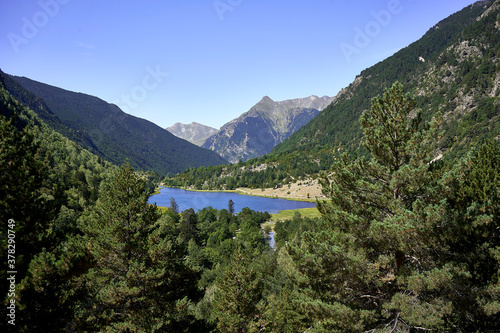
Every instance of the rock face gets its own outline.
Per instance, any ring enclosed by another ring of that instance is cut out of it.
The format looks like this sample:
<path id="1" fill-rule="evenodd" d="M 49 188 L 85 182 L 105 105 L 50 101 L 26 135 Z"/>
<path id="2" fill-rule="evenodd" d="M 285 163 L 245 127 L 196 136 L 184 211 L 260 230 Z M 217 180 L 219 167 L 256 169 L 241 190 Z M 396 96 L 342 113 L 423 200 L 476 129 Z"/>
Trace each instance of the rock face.
<path id="1" fill-rule="evenodd" d="M 204 143 L 206 139 L 217 132 L 217 129 L 194 122 L 190 124 L 177 123 L 170 127 L 166 128 L 166 130 L 178 137 L 200 146 Z"/>
<path id="2" fill-rule="evenodd" d="M 208 138 L 202 146 L 218 153 L 232 163 L 236 163 L 240 160 L 246 160 L 267 154 L 276 146 L 307 123 L 331 103 L 335 99 L 327 96 L 322 97 L 312 96 L 306 98 L 294 99 L 277 102 L 266 96 L 247 112 L 226 124 L 216 133 Z"/>

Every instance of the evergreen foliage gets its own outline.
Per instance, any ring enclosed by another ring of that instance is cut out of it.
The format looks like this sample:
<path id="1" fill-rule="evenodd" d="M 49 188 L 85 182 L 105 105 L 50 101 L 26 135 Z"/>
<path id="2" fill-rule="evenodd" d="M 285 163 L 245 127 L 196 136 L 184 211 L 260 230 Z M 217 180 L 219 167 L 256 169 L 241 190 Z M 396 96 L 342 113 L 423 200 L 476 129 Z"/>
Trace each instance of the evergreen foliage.
<path id="1" fill-rule="evenodd" d="M 145 190 L 145 182 L 137 176 L 129 165 L 125 163 L 117 173 L 109 189 L 105 191 L 97 203 L 90 218 L 84 221 L 82 228 L 84 235 L 81 241 L 86 244 L 92 266 L 86 273 L 79 277 L 77 281 L 84 289 L 88 299 L 78 307 L 76 326 L 92 331 L 99 330 L 103 327 L 111 330 L 128 331 L 175 331 L 183 327 L 189 327 L 194 318 L 190 320 L 186 310 L 191 299 L 196 299 L 196 273 L 189 268 L 183 258 L 183 251 L 176 243 L 168 226 L 159 221 L 160 213 L 156 206 L 147 204 L 149 195 Z"/>
<path id="2" fill-rule="evenodd" d="M 321 176 L 322 189 L 329 200 L 317 202 L 323 217 L 316 219 L 303 218 L 298 212 L 291 220 L 277 223 L 275 227 L 277 250 L 271 250 L 266 243 L 261 226 L 271 215 L 246 208 L 235 214 L 229 201 L 227 209 L 218 210 L 208 207 L 196 212 L 192 208 L 179 213 L 175 199 L 163 213 L 146 202 L 158 179 L 154 174 L 135 172 L 127 162 L 118 169 L 51 130 L 2 88 L 2 101 L 0 166 L 2 171 L 2 230 L 6 230 L 5 221 L 14 215 L 19 243 L 28 245 L 19 251 L 16 301 L 20 332 L 90 331 L 231 332 L 381 332 L 433 330 L 443 332 L 495 331 L 499 329 L 500 197 L 500 145 L 496 139 L 479 145 L 453 164 L 435 158 L 435 144 L 441 135 L 444 122 L 440 114 L 425 122 L 416 99 L 404 93 L 402 84 L 396 83 L 381 95 L 371 99 L 371 107 L 359 117 L 363 135 L 362 142 L 370 157 L 354 157 L 339 148 L 331 152 L 332 168 Z"/>
<path id="3" fill-rule="evenodd" d="M 461 331 L 465 332 L 498 329 L 498 259 L 498 211 L 494 202 L 498 193 L 499 168 L 497 162 L 500 145 L 496 142 L 483 147 L 477 157 L 468 157 L 452 168 L 432 160 L 433 143 L 439 123 L 439 117 L 424 126 L 418 124 L 418 112 L 413 118 L 413 100 L 402 92 L 400 84 L 396 83 L 380 97 L 372 98 L 372 109 L 362 115 L 360 123 L 365 135 L 363 142 L 372 155 L 370 160 L 361 159 L 351 160 L 347 153 L 340 155 L 330 174 L 323 176 L 324 192 L 331 201 L 317 203 L 325 219 L 316 231 L 308 231 L 286 245 L 282 264 L 294 286 L 292 296 L 293 310 L 308 320 L 303 325 L 313 327 L 313 331 L 401 331 L 416 330 Z M 479 183 L 484 181 L 490 182 L 483 193 Z"/>
<path id="4" fill-rule="evenodd" d="M 52 131 L 30 110 L 24 107 L 5 90 L 3 84 L 0 84 L 1 132 L 0 168 L 2 172 L 0 231 L 4 266 L 7 262 L 6 229 L 8 218 L 16 221 L 16 295 L 16 304 L 19 310 L 17 326 L 22 331 L 37 329 L 41 331 L 59 331 L 71 315 L 71 305 L 66 302 L 68 296 L 67 277 L 74 274 L 73 265 L 82 256 L 68 253 L 68 239 L 79 232 L 76 220 L 95 203 L 101 187 L 115 168 L 62 136 Z M 60 308 L 60 316 L 50 321 L 46 320 L 48 314 Z M 5 270 L 1 269 L 1 286 L 7 291 Z"/>
<path id="5" fill-rule="evenodd" d="M 164 181 L 170 186 L 190 187 L 198 189 L 232 189 L 240 187 L 259 188 L 269 188 L 309 178 L 315 178 L 321 171 L 328 170 L 333 163 L 334 152 L 340 147 L 355 157 L 369 157 L 369 152 L 362 143 L 363 135 L 359 120 L 363 111 L 369 110 L 371 98 L 382 93 L 393 82 L 400 81 L 406 91 L 416 95 L 415 104 L 421 111 L 422 120 L 428 121 L 438 113 L 443 114 L 442 135 L 435 144 L 439 151 L 446 151 L 445 159 L 454 160 L 463 157 L 472 146 L 497 138 L 500 134 L 500 104 L 498 88 L 500 45 L 498 5 L 491 1 L 476 3 L 452 15 L 429 30 L 422 38 L 375 65 L 362 71 L 350 85 L 339 93 L 335 101 L 308 123 L 277 146 L 266 156 L 229 166 L 190 169 Z M 493 9 L 489 15 L 481 16 L 489 8 Z"/>
<path id="6" fill-rule="evenodd" d="M 443 112 L 428 112 L 424 105 L 442 106 L 444 100 L 429 100 L 404 93 L 411 84 L 403 79 L 370 100 L 366 95 L 374 91 L 365 87 L 347 103 L 361 102 L 357 143 L 335 146 L 327 140 L 316 146 L 307 143 L 302 148 L 230 166 L 188 170 L 170 181 L 203 188 L 274 185 L 292 178 L 326 169 L 319 178 L 327 200 L 317 202 L 322 218 L 311 219 L 295 214 L 291 220 L 275 223 L 277 250 L 268 248 L 261 226 L 271 215 L 246 208 L 235 214 L 230 201 L 227 209 L 179 210 L 174 199 L 164 212 L 146 202 L 159 179 L 156 174 L 135 171 L 128 162 L 118 168 L 50 129 L 34 112 L 20 104 L 0 83 L 0 238 L 4 268 L 7 263 L 7 220 L 15 219 L 16 247 L 16 329 L 21 332 L 334 332 L 499 332 L 500 326 L 500 141 L 489 137 L 497 134 L 498 97 L 484 97 L 480 89 L 491 89 L 488 77 L 498 69 L 485 61 L 460 59 L 450 47 L 457 38 L 453 29 L 461 30 L 463 38 L 476 35 L 484 45 L 497 40 L 499 35 L 479 28 L 498 21 L 498 14 L 470 21 L 484 9 L 484 2 L 442 23 L 439 33 L 431 30 L 426 38 L 428 44 L 443 39 L 448 43 L 447 52 L 436 54 L 438 47 L 428 49 L 429 61 L 448 63 L 450 73 L 465 72 L 453 79 L 463 78 L 462 92 L 479 93 L 476 107 L 459 120 L 444 105 Z M 0 288 L 8 290 L 5 269 L 0 270 Z M 498 49 L 483 48 L 482 55 L 498 57 Z M 448 147 L 442 159 L 436 158 L 437 147 Z M 416 62 L 399 65 L 411 71 Z M 297 157 L 305 153 L 311 160 L 306 163 Z M 446 98 L 457 96 L 450 86 Z M 2 303 L 5 307 L 10 300 L 4 293 Z M 0 322 L 2 332 L 8 328 L 5 320 Z M 355 145 L 363 147 L 353 155 Z"/>
<path id="7" fill-rule="evenodd" d="M 234 255 L 231 261 L 231 265 L 217 278 L 215 286 L 217 288 L 214 296 L 213 307 L 213 315 L 217 321 L 217 328 L 219 332 L 248 332 L 252 324 L 252 321 L 257 314 L 257 304 L 261 298 L 262 288 L 262 283 L 257 277 L 255 270 L 249 266 L 249 260 L 238 250 Z"/>

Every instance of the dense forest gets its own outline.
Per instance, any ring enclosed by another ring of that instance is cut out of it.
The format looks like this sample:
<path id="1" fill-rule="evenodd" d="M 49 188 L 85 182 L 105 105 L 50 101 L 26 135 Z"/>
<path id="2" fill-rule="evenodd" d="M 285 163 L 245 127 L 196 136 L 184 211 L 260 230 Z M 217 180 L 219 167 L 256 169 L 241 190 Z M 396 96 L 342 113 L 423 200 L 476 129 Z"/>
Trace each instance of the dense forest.
<path id="1" fill-rule="evenodd" d="M 396 83 L 370 100 L 370 108 L 362 113 L 359 123 L 366 157 L 353 156 L 347 149 L 330 150 L 331 169 L 319 175 L 327 200 L 318 202 L 321 218 L 307 219 L 297 214 L 290 220 L 275 225 L 277 247 L 274 251 L 266 244 L 261 224 L 270 219 L 269 214 L 245 209 L 236 215 L 230 201 L 227 209 L 218 210 L 208 207 L 196 212 L 192 209 L 179 212 L 175 200 L 163 211 L 147 202 L 157 180 L 150 174 L 136 171 L 127 163 L 117 167 L 92 154 L 49 128 L 30 110 L 19 103 L 1 85 L 0 170 L 0 229 L 3 266 L 16 271 L 14 289 L 6 269 L 1 270 L 1 290 L 14 292 L 3 294 L 4 309 L 15 303 L 15 328 L 22 332 L 393 332 L 401 331 L 480 332 L 500 330 L 500 142 L 488 139 L 451 163 L 447 158 L 435 160 L 435 147 L 443 131 L 443 113 L 427 119 L 416 108 L 417 99 L 403 92 L 403 85 Z M 10 325 L 4 315 L 2 329 Z"/>
<path id="2" fill-rule="evenodd" d="M 136 162 L 126 161 L 126 151 L 100 153 L 88 133 L 96 124 L 89 124 L 83 133 L 53 113 L 57 106 L 21 87 L 12 77 L 0 73 L 0 244 L 2 255 L 0 282 L 4 312 L 0 331 L 39 332 L 488 332 L 500 332 L 500 132 L 499 109 L 500 1 L 476 3 L 440 22 L 420 40 L 365 71 L 326 110 L 266 156 L 237 164 L 191 168 L 165 180 L 154 172 L 133 169 Z M 317 202 L 320 218 L 304 218 L 298 212 L 289 220 L 274 223 L 275 249 L 266 243 L 271 215 L 246 208 L 236 214 L 231 200 L 226 209 L 179 210 L 174 198 L 164 209 L 147 203 L 158 183 L 201 189 L 261 188 L 313 178 L 318 179 L 325 199 Z M 54 98 L 62 91 L 30 82 Z M 90 102 L 86 96 L 73 96 L 72 107 L 59 112 L 76 110 L 77 101 Z M 188 165 L 183 161 L 170 161 L 180 170 Z M 154 165 L 165 162 L 156 157 Z"/>

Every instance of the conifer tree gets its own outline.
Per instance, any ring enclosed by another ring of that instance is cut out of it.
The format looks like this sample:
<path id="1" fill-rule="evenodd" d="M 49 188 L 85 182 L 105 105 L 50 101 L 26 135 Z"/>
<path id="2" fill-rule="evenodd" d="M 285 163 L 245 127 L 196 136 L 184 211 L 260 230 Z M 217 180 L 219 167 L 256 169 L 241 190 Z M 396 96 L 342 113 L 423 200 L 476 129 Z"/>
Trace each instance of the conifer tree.
<path id="1" fill-rule="evenodd" d="M 257 304 L 261 296 L 262 290 L 262 286 L 254 269 L 249 266 L 250 262 L 241 251 L 239 248 L 234 254 L 230 263 L 223 273 L 218 278 L 216 282 L 216 291 L 213 303 L 213 315 L 217 322 L 217 328 L 219 332 L 249 332 L 249 326 L 257 312 Z"/>
<path id="2" fill-rule="evenodd" d="M 41 250 L 41 241 L 55 211 L 53 192 L 47 181 L 48 175 L 48 156 L 41 147 L 33 132 L 34 128 L 33 124 L 23 124 L 18 117 L 17 112 L 9 120 L 0 114 L 0 219 L 3 227 L 0 233 L 2 241 L 2 251 L 7 249 L 6 243 L 7 222 L 10 218 L 15 221 L 16 240 L 21 245 L 16 252 L 18 257 L 16 270 L 25 272 L 27 265 L 34 254 Z M 6 254 L 3 259 L 7 258 Z"/>
<path id="3" fill-rule="evenodd" d="M 373 159 L 352 161 L 347 154 L 339 156 L 330 173 L 322 178 L 323 191 L 332 201 L 319 202 L 318 206 L 325 219 L 316 232 L 307 232 L 294 244 L 287 244 L 281 260 L 281 266 L 295 286 L 295 292 L 288 294 L 297 318 L 308 318 L 299 323 L 319 331 L 380 331 L 387 332 L 419 330 L 464 331 L 497 330 L 500 312 L 498 287 L 499 267 L 499 223 L 500 151 L 498 142 L 488 144 L 448 170 L 445 164 L 435 160 L 433 152 L 440 119 L 439 114 L 429 123 L 421 125 L 418 111 L 414 109 L 413 99 L 403 93 L 401 84 L 396 83 L 381 96 L 373 98 L 371 110 L 364 112 L 360 120 L 364 133 L 364 142 Z"/>
<path id="4" fill-rule="evenodd" d="M 426 232 L 420 232 L 421 220 L 414 210 L 416 206 L 425 207 L 435 199 L 431 194 L 441 173 L 432 163 L 435 139 L 440 119 L 438 114 L 431 123 L 422 125 L 420 116 L 411 97 L 403 92 L 401 84 L 396 83 L 389 89 L 385 89 L 383 96 L 373 97 L 371 110 L 364 112 L 360 120 L 364 133 L 364 145 L 372 154 L 372 159 L 351 161 L 347 154 L 341 155 L 333 166 L 331 173 L 322 179 L 323 192 L 331 201 L 319 202 L 318 206 L 326 221 L 317 232 L 307 232 L 297 246 L 288 245 L 288 254 L 294 264 L 289 267 L 290 276 L 304 291 L 296 299 L 297 304 L 303 304 L 302 313 L 315 315 L 312 324 L 319 329 L 346 331 L 356 331 L 372 329 L 405 330 L 419 327 L 440 328 L 452 308 L 443 291 L 451 282 L 448 267 L 437 267 L 427 248 Z M 422 282 L 422 276 L 430 278 L 426 282 Z"/>
<path id="5" fill-rule="evenodd" d="M 0 270 L 0 285 L 3 290 L 9 290 L 7 271 L 16 271 L 16 288 L 15 297 L 18 314 L 16 324 L 20 330 L 37 319 L 31 317 L 34 309 L 25 309 L 26 302 L 20 300 L 21 281 L 26 278 L 30 263 L 35 256 L 45 247 L 51 246 L 47 239 L 47 232 L 55 218 L 60 204 L 60 194 L 49 181 L 49 163 L 50 157 L 40 142 L 39 130 L 36 126 L 34 120 L 27 117 L 25 111 L 3 88 L 0 83 L 0 103 L 2 110 L 0 117 L 0 241 L 3 269 Z M 2 304 L 9 301 L 7 297 L 8 292 L 2 295 Z M 6 118 L 3 114 L 10 114 L 10 118 Z M 6 321 L 6 319 L 0 324 L 1 328 Z M 9 239 L 15 243 L 8 243 Z"/>
<path id="6" fill-rule="evenodd" d="M 155 205 L 149 205 L 144 180 L 137 176 L 127 162 L 118 171 L 111 186 L 98 200 L 92 218 L 82 227 L 86 234 L 83 240 L 92 256 L 93 267 L 79 279 L 90 295 L 77 310 L 77 324 L 92 330 L 101 330 L 105 329 L 127 331 L 172 330 L 183 322 L 187 327 L 192 322 L 188 313 L 189 297 L 196 297 L 195 281 L 196 273 L 189 269 L 183 259 L 183 251 L 176 244 L 172 227 L 161 223 L 159 211 Z"/>
<path id="7" fill-rule="evenodd" d="M 170 200 L 170 204 L 169 208 L 175 213 L 179 213 L 179 207 L 177 203 L 173 197 Z"/>
<path id="8" fill-rule="evenodd" d="M 228 202 L 228 208 L 229 218 L 231 218 L 234 214 L 234 202 L 230 199 Z"/>
<path id="9" fill-rule="evenodd" d="M 435 260 L 444 265 L 457 267 L 461 273 L 456 275 L 453 281 L 453 293 L 448 294 L 453 303 L 453 315 L 448 319 L 454 327 L 459 327 L 464 331 L 496 331 L 500 329 L 500 189 L 500 142 L 492 141 L 484 144 L 478 150 L 474 149 L 457 163 L 453 167 L 440 181 L 441 196 L 446 198 L 435 205 L 435 214 L 427 214 L 434 222 L 434 227 L 429 237 L 439 250 Z"/>
<path id="10" fill-rule="evenodd" d="M 193 208 L 189 208 L 181 213 L 181 219 L 179 225 L 179 237 L 181 241 L 186 244 L 188 243 L 190 239 L 197 239 L 197 227 L 198 221 L 197 216 Z"/>

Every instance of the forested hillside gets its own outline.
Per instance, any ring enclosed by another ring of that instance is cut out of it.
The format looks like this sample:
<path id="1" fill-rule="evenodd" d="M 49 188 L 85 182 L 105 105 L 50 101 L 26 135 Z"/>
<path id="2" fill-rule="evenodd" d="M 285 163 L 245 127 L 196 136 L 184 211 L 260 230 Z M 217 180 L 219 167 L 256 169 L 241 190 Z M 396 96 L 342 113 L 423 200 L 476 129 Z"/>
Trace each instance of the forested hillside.
<path id="1" fill-rule="evenodd" d="M 126 114 L 115 105 L 111 104 L 92 96 L 72 92 L 25 78 L 10 76 L 0 72 L 8 90 L 17 98 L 31 108 L 51 127 L 96 154 L 111 162 L 119 165 L 128 160 L 131 165 L 137 169 L 154 171 L 163 175 L 179 172 L 190 167 L 224 164 L 228 162 L 215 153 L 180 139 L 149 121 Z"/>
<path id="2" fill-rule="evenodd" d="M 16 101 L 0 82 L 1 112 L 0 149 L 0 206 L 1 240 L 2 256 L 1 285 L 3 290 L 8 290 L 7 272 L 6 268 L 9 261 L 9 271 L 16 271 L 16 303 L 19 310 L 17 327 L 23 327 L 35 321 L 47 320 L 36 313 L 46 306 L 53 309 L 57 308 L 63 290 L 57 290 L 56 281 L 45 281 L 54 284 L 54 289 L 45 289 L 52 297 L 43 296 L 32 298 L 27 289 L 23 297 L 18 292 L 38 274 L 31 266 L 44 256 L 48 258 L 63 249 L 69 237 L 80 233 L 77 220 L 93 206 L 115 170 L 115 166 L 94 155 L 49 128 L 32 112 Z M 6 327 L 6 321 L 2 321 L 2 326 Z M 12 232 L 15 237 L 6 236 Z M 12 257 L 7 257 L 8 250 Z"/>
<path id="3" fill-rule="evenodd" d="M 307 123 L 335 99 L 327 96 L 320 97 L 314 96 L 275 102 L 270 97 L 265 96 L 247 112 L 222 126 L 219 131 L 207 138 L 202 147 L 213 150 L 232 163 L 236 163 L 267 154 L 276 146 Z"/>
<path id="4" fill-rule="evenodd" d="M 216 327 L 215 320 L 225 312 L 223 303 L 214 306 L 220 313 L 212 311 L 212 297 L 204 298 L 204 287 L 215 290 L 214 282 L 229 272 L 231 258 L 247 254 L 257 256 L 269 250 L 258 226 L 269 218 L 268 214 L 254 212 L 246 208 L 236 216 L 231 209 L 218 211 L 208 208 L 198 212 L 191 210 L 178 212 L 173 208 L 162 214 L 156 206 L 146 204 L 157 180 L 145 172 L 136 173 L 127 163 L 119 168 L 92 154 L 48 127 L 30 110 L 14 99 L 0 82 L 0 178 L 0 234 L 2 254 L 1 286 L 6 292 L 1 299 L 4 306 L 15 304 L 11 316 L 0 323 L 2 331 L 15 327 L 18 332 L 60 332 L 117 330 L 179 332 L 209 331 Z"/>
<path id="5" fill-rule="evenodd" d="M 320 115 L 283 143 L 275 148 L 272 153 L 288 152 L 298 150 L 309 150 L 318 146 L 332 147 L 340 144 L 351 153 L 366 154 L 361 145 L 361 131 L 358 120 L 363 110 L 369 109 L 371 98 L 382 93 L 383 89 L 396 81 L 401 82 L 406 89 L 417 96 L 417 107 L 422 109 L 424 118 L 429 119 L 439 110 L 445 114 L 444 137 L 438 144 L 440 149 L 455 151 L 449 156 L 457 156 L 473 142 L 482 142 L 487 138 L 494 138 L 500 134 L 499 108 L 500 60 L 499 1 L 481 1 L 462 10 L 435 25 L 420 39 L 381 62 L 361 72 L 351 85 L 340 92 L 335 101 Z"/>
<path id="6" fill-rule="evenodd" d="M 335 101 L 312 120 L 265 156 L 232 166 L 210 168 L 190 169 L 166 182 L 172 185 L 208 189 L 246 187 L 270 187 L 316 176 L 319 171 L 329 169 L 332 164 L 332 153 L 340 149 L 349 152 L 354 156 L 367 156 L 368 152 L 361 143 L 362 132 L 358 120 L 363 111 L 370 109 L 370 99 L 380 94 L 395 81 L 401 82 L 405 89 L 416 96 L 416 107 L 422 110 L 423 119 L 428 120 L 438 112 L 442 112 L 444 116 L 442 137 L 436 144 L 436 156 L 445 151 L 445 158 L 452 159 L 462 156 L 469 147 L 500 137 L 500 1 L 482 1 L 465 8 L 435 25 L 422 38 L 383 61 L 365 70 L 346 88 L 337 95 Z"/>
<path id="7" fill-rule="evenodd" d="M 485 332 L 498 330 L 500 321 L 499 267 L 500 179 L 500 143 L 496 140 L 485 143 L 453 165 L 433 160 L 434 145 L 439 138 L 442 115 L 437 115 L 432 121 L 422 124 L 420 115 L 411 116 L 415 111 L 415 99 L 403 92 L 402 85 L 398 83 L 373 100 L 369 111 L 363 113 L 359 123 L 363 133 L 362 142 L 371 157 L 354 159 L 347 153 L 338 154 L 330 173 L 322 175 L 323 192 L 331 200 L 317 203 L 324 219 L 317 221 L 302 221 L 298 215 L 292 220 L 277 226 L 277 232 L 284 235 L 278 261 L 289 279 L 275 304 L 287 311 L 286 324 L 289 328 L 319 332 L 413 332 L 426 331 Z"/>
<path id="8" fill-rule="evenodd" d="M 384 332 L 431 331 L 484 332 L 500 330 L 500 252 L 500 143 L 496 140 L 486 142 L 452 164 L 445 160 L 433 161 L 435 145 L 441 133 L 442 114 L 437 114 L 432 121 L 424 122 L 415 108 L 415 98 L 403 92 L 402 84 L 396 83 L 381 96 L 372 99 L 371 108 L 361 115 L 362 142 L 370 157 L 353 159 L 348 153 L 333 153 L 332 172 L 321 174 L 323 191 L 329 200 L 318 203 L 322 217 L 313 220 L 296 215 L 290 220 L 276 224 L 278 250 L 273 250 L 266 244 L 261 226 L 271 216 L 245 208 L 237 215 L 228 201 L 228 209 L 216 210 L 208 207 L 196 212 L 192 208 L 179 213 L 175 201 L 163 212 L 147 202 L 151 191 L 147 174 L 135 172 L 127 163 L 118 168 L 93 155 L 49 128 L 0 86 L 0 178 L 0 234 L 3 261 L 1 275 L 4 308 L 14 303 L 11 319 L 19 332 L 95 332 L 99 331 L 174 332 Z M 10 323 L 3 319 L 1 328 L 4 332 Z"/>
<path id="9" fill-rule="evenodd" d="M 4 313 L 0 331 L 35 332 L 343 332 L 500 332 L 500 217 L 499 58 L 500 1 L 479 3 L 438 24 L 426 35 L 430 43 L 404 51 L 427 58 L 426 62 L 392 58 L 384 70 L 367 69 L 324 114 L 336 126 L 334 114 L 351 123 L 335 140 L 337 130 L 313 123 L 271 155 L 230 166 L 193 168 L 168 181 L 202 188 L 270 185 L 316 173 L 326 200 L 316 202 L 321 217 L 310 219 L 297 214 L 274 225 L 276 249 L 269 248 L 265 238 L 271 229 L 263 226 L 272 216 L 246 208 L 235 214 L 232 200 L 226 209 L 179 210 L 174 198 L 164 210 L 147 202 L 159 179 L 153 172 L 137 171 L 127 162 L 118 167 L 52 129 L 75 133 L 44 99 L 18 91 L 19 101 L 4 87 L 5 80 L 0 80 L 0 244 L 2 260 L 0 283 Z M 38 108 L 38 115 L 25 104 Z M 429 47 L 440 41 L 446 45 Z"/>

